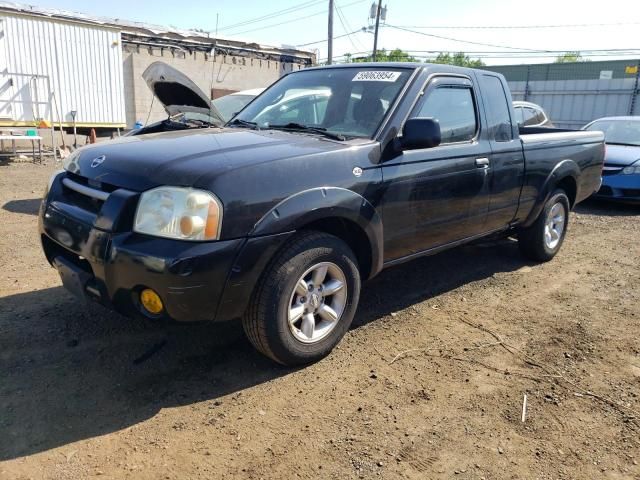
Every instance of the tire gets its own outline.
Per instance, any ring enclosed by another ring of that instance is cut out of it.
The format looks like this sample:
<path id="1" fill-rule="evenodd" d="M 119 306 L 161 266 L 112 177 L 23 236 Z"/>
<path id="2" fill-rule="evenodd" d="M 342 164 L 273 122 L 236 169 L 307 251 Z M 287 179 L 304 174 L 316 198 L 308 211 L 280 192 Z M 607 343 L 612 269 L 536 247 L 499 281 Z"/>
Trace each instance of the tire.
<path id="1" fill-rule="evenodd" d="M 311 231 L 298 234 L 285 245 L 265 270 L 255 290 L 242 322 L 247 337 L 256 349 L 276 362 L 289 366 L 308 364 L 319 360 L 331 352 L 347 331 L 353 319 L 359 299 L 361 281 L 357 262 L 353 253 L 345 243 L 335 236 L 320 232 Z M 322 283 L 314 280 L 319 280 L 326 266 L 326 272 Z M 299 317 L 301 307 L 304 313 Z M 305 288 L 308 294 L 302 295 Z M 312 322 L 309 315 L 314 317 Z"/>
<path id="2" fill-rule="evenodd" d="M 566 235 L 569 217 L 570 207 L 569 200 L 564 190 L 556 189 L 546 202 L 542 211 L 534 223 L 529 227 L 519 230 L 518 235 L 519 247 L 522 254 L 527 258 L 536 261 L 545 262 L 551 260 L 561 248 L 564 239 Z"/>

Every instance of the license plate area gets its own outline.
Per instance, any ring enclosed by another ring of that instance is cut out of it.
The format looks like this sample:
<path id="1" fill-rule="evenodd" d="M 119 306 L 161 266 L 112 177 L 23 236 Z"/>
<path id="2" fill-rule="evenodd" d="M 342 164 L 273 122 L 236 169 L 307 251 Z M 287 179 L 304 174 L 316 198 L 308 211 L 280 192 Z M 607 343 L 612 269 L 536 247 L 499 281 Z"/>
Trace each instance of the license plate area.
<path id="1" fill-rule="evenodd" d="M 92 277 L 92 275 L 83 270 L 66 259 L 59 256 L 54 259 L 53 262 L 59 274 L 65 289 L 66 289 L 80 299 L 87 300 L 86 289 L 87 284 Z"/>

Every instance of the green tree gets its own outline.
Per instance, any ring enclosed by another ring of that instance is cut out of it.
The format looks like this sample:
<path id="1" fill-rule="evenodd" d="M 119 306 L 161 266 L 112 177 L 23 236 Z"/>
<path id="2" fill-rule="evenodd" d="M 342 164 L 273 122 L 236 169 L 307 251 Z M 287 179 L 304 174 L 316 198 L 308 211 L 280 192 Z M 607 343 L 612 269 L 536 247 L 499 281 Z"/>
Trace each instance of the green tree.
<path id="1" fill-rule="evenodd" d="M 430 63 L 444 64 L 468 67 L 477 68 L 486 65 L 479 59 L 473 60 L 463 52 L 459 52 L 452 55 L 448 53 L 439 53 L 435 59 L 426 60 Z M 376 62 L 421 62 L 421 60 L 398 48 L 389 51 L 382 49 L 377 52 Z M 344 63 L 370 62 L 374 61 L 372 55 L 361 57 L 353 57 L 351 53 L 344 54 Z"/>
<path id="2" fill-rule="evenodd" d="M 406 52 L 400 49 L 394 49 L 388 52 L 384 49 L 382 49 L 377 51 L 376 62 L 420 62 L 417 58 L 410 55 Z M 373 62 L 373 56 L 369 55 L 365 57 L 360 57 L 354 58 L 349 54 L 345 54 L 345 63 L 358 62 Z"/>
<path id="3" fill-rule="evenodd" d="M 406 52 L 405 52 L 400 49 L 394 49 L 387 54 L 385 50 L 381 51 L 380 59 L 378 61 L 403 62 L 420 62 L 416 57 L 411 56 Z M 385 53 L 387 58 L 383 60 Z"/>
<path id="4" fill-rule="evenodd" d="M 486 64 L 479 59 L 473 60 L 467 55 L 463 52 L 459 52 L 452 55 L 449 53 L 439 53 L 435 59 L 428 60 L 429 63 L 441 64 L 445 64 L 466 67 L 477 68 L 482 67 Z"/>
<path id="5" fill-rule="evenodd" d="M 575 51 L 571 52 L 567 52 L 563 54 L 556 57 L 555 63 L 572 63 L 577 62 L 588 61 L 588 59 L 584 59 L 581 55 L 579 51 Z"/>

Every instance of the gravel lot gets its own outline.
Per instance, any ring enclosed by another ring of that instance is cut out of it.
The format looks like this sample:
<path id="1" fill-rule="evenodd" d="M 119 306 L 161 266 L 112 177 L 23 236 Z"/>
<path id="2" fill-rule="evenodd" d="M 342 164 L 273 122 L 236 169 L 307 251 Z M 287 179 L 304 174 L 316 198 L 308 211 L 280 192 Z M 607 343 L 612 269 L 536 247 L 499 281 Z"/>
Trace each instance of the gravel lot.
<path id="1" fill-rule="evenodd" d="M 354 326 L 331 357 L 304 369 L 278 367 L 252 350 L 237 323 L 190 326 L 164 326 L 134 322 L 92 305 L 83 306 L 61 288 L 59 277 L 43 258 L 36 230 L 39 197 L 54 165 L 0 164 L 0 446 L 0 479 L 115 478 L 155 479 L 228 478 L 370 478 L 551 479 L 640 478 L 640 208 L 586 202 L 572 216 L 567 239 L 558 257 L 541 266 L 525 262 L 511 239 L 468 246 L 390 269 L 365 285 Z M 524 394 L 529 401 L 525 422 L 521 419 Z"/>

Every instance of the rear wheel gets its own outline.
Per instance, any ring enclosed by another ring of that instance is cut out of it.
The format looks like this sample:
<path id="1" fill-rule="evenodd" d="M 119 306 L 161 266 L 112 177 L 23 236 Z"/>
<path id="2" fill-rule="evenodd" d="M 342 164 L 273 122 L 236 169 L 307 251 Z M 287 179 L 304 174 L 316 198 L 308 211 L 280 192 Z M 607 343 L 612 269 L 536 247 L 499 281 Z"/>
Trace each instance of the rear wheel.
<path id="1" fill-rule="evenodd" d="M 539 216 L 536 220 L 530 227 L 519 230 L 518 234 L 519 246 L 521 251 L 525 257 L 538 261 L 549 261 L 556 255 L 562 244 L 566 234 L 568 222 L 570 207 L 569 199 L 563 190 L 559 189 L 554 191 L 548 200 Z"/>
<path id="2" fill-rule="evenodd" d="M 360 291 L 360 278 L 355 256 L 348 246 L 337 237 L 320 232 L 305 232 L 297 236 L 286 245 L 267 268 L 254 294 L 249 307 L 243 319 L 243 325 L 248 338 L 260 352 L 280 363 L 287 365 L 298 365 L 314 362 L 327 355 L 343 337 L 350 325 L 356 310 Z"/>

